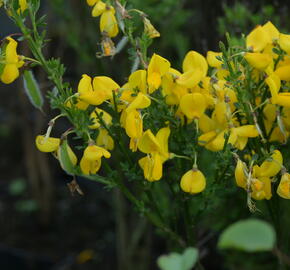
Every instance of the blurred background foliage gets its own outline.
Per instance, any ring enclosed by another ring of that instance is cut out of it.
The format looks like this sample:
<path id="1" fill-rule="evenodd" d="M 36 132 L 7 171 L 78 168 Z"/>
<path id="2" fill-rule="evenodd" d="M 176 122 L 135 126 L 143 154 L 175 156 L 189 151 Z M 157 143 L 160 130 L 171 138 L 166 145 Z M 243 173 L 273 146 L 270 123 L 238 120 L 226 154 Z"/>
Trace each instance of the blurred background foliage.
<path id="1" fill-rule="evenodd" d="M 57 112 L 50 112 L 47 103 L 44 116 L 31 107 L 23 93 L 22 80 L 18 81 L 8 87 L 0 85 L 1 96 L 0 107 L 0 147 L 2 153 L 0 159 L 1 182 L 0 211 L 1 218 L 0 229 L 0 269 L 95 269 L 102 264 L 102 269 L 138 270 L 157 269 L 156 258 L 167 250 L 166 244 L 160 236 L 161 232 L 153 231 L 144 218 L 138 217 L 119 192 L 114 190 L 104 190 L 99 184 L 79 178 L 79 183 L 85 194 L 85 197 L 71 196 L 66 185 L 71 179 L 62 173 L 55 159 L 36 151 L 34 144 L 34 137 L 45 130 L 48 119 Z M 156 52 L 171 61 L 173 67 L 180 69 L 183 58 L 188 50 L 195 50 L 204 54 L 209 50 L 218 50 L 218 40 L 224 40 L 227 31 L 236 44 L 240 44 L 242 33 L 247 33 L 257 25 L 271 20 L 282 32 L 290 33 L 289 5 L 287 1 L 246 0 L 242 1 L 178 0 L 130 0 L 126 5 L 144 11 L 161 34 L 161 38 L 155 39 L 149 51 L 149 56 Z M 67 68 L 65 80 L 71 81 L 75 88 L 82 74 L 97 75 L 108 75 L 122 84 L 128 76 L 132 65 L 128 59 L 128 46 L 112 59 L 108 58 L 98 59 L 95 55 L 100 49 L 100 35 L 98 27 L 98 19 L 91 17 L 89 8 L 84 0 L 67 1 L 63 0 L 42 1 L 42 13 L 47 14 L 48 37 L 50 41 L 44 50 L 51 57 L 60 57 Z M 251 216 L 244 203 L 244 193 L 236 190 L 232 183 L 223 183 L 218 198 L 213 198 L 211 205 L 206 212 L 200 214 L 199 237 L 205 235 L 209 236 L 205 243 L 201 242 L 198 247 L 202 248 L 201 260 L 206 269 L 250 269 L 276 269 L 277 258 L 268 253 L 251 256 L 237 251 L 220 253 L 216 251 L 217 232 L 237 220 Z M 9 34 L 17 31 L 1 8 L 0 13 L 0 40 Z M 41 71 L 37 69 L 37 74 L 43 93 L 52 88 Z M 260 211 L 255 216 L 271 219 L 266 208 L 258 204 Z M 55 135 L 59 135 L 67 123 L 60 121 L 58 130 Z M 208 167 L 209 157 L 204 156 L 200 167 Z M 287 215 L 282 221 L 289 225 L 290 219 Z M 23 44 L 20 49 L 23 54 L 28 54 Z M 165 207 L 170 208 L 170 202 L 164 200 Z M 289 208 L 286 201 L 282 201 L 281 206 Z"/>

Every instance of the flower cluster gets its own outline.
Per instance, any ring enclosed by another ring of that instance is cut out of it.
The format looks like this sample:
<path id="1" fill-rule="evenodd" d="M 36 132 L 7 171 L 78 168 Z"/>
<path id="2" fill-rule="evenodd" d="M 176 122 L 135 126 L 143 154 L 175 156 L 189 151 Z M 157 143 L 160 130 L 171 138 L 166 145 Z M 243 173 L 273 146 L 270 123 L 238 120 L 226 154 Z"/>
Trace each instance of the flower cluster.
<path id="1" fill-rule="evenodd" d="M 182 158 L 187 165 L 179 168 L 183 170 L 180 176 L 180 190 L 190 194 L 201 193 L 207 186 L 206 176 L 197 167 L 199 153 L 209 151 L 214 155 L 219 152 L 227 152 L 234 156 L 236 161 L 234 173 L 237 185 L 247 191 L 249 206 L 252 198 L 256 200 L 270 199 L 274 188 L 282 198 L 290 199 L 290 178 L 283 164 L 283 150 L 280 146 L 287 143 L 290 130 L 290 35 L 282 34 L 271 22 L 258 26 L 244 39 L 244 46 L 231 46 L 227 50 L 222 42 L 220 52 L 208 51 L 205 56 L 191 49 L 184 57 L 181 70 L 174 68 L 168 60 L 156 53 L 149 59 L 142 59 L 143 68 L 132 71 L 126 82 L 121 85 L 108 76 L 91 76 L 83 74 L 76 91 L 65 98 L 61 105 L 61 116 L 67 116 L 74 126 L 60 138 L 50 137 L 53 125 L 58 117 L 52 120 L 45 135 L 36 136 L 36 147 L 43 152 L 52 152 L 64 170 L 71 174 L 77 174 L 91 176 L 97 174 L 102 166 L 102 158 L 108 159 L 117 151 L 122 152 L 132 162 L 132 157 L 143 172 L 144 178 L 150 182 L 162 180 L 164 168 L 170 162 L 174 163 L 177 158 Z M 100 16 L 100 28 L 103 38 L 110 40 L 118 34 L 119 28 L 114 7 L 100 0 L 87 0 L 87 4 L 92 6 L 92 17 Z M 4 67 L 0 74 L 2 83 L 12 83 L 19 75 L 19 68 L 24 65 L 23 58 L 16 53 L 17 42 L 8 36 L 6 46 L 1 49 L 1 57 Z M 174 140 L 181 130 L 190 130 L 186 135 L 194 146 L 190 151 L 183 151 L 174 145 Z M 85 141 L 81 146 L 82 156 L 79 160 L 68 143 L 67 135 L 71 133 L 75 133 Z M 159 33 L 152 25 L 145 15 L 141 14 L 144 24 L 144 32 L 151 38 L 158 37 Z M 78 114 L 87 121 L 85 126 L 80 127 L 79 123 L 73 121 L 73 114 Z M 166 109 L 165 117 L 159 118 L 156 112 L 160 104 Z M 282 176 L 279 185 L 277 179 L 280 172 Z M 105 55 L 112 54 L 108 46 Z"/>
<path id="2" fill-rule="evenodd" d="M 133 152 L 140 152 L 145 154 L 138 162 L 146 180 L 151 181 L 161 180 L 163 173 L 163 165 L 166 161 L 179 156 L 170 152 L 169 144 L 172 127 L 170 122 L 164 122 L 155 135 L 151 129 L 145 129 L 148 108 L 161 101 L 155 98 L 161 96 L 169 111 L 173 112 L 181 126 L 191 125 L 195 126 L 196 134 L 192 134 L 192 140 L 196 140 L 197 145 L 213 152 L 223 151 L 228 145 L 237 159 L 235 174 L 237 185 L 245 189 L 251 197 L 257 200 L 270 199 L 272 195 L 272 186 L 282 168 L 282 178 L 278 188 L 278 194 L 284 198 L 290 198 L 290 181 L 283 164 L 282 153 L 278 150 L 272 151 L 266 146 L 281 143 L 285 143 L 288 137 L 290 124 L 289 119 L 290 96 L 287 90 L 290 72 L 290 46 L 290 35 L 280 34 L 272 23 L 268 21 L 265 25 L 256 27 L 246 38 L 246 47 L 230 55 L 225 52 L 217 52 L 209 51 L 205 57 L 195 51 L 188 52 L 183 60 L 182 71 L 173 68 L 168 60 L 156 54 L 152 56 L 146 69 L 137 70 L 130 75 L 127 82 L 121 86 L 109 77 L 103 76 L 90 77 L 84 74 L 80 81 L 77 93 L 65 105 L 89 112 L 91 123 L 88 128 L 97 134 L 95 140 L 89 138 L 88 145 L 85 149 L 80 164 L 82 174 L 96 174 L 101 167 L 101 157 L 109 158 L 114 146 L 114 137 L 110 131 L 114 116 L 109 111 L 115 110 L 119 122 L 129 139 L 128 148 Z M 206 188 L 206 178 L 194 162 L 193 168 L 181 177 L 180 187 L 183 191 L 193 194 L 201 192 Z M 255 140 L 259 142 L 264 154 L 255 159 L 251 157 L 256 151 Z M 249 80 L 252 84 L 245 88 Z M 250 162 L 248 167 L 244 161 Z M 236 74 L 235 81 L 231 78 Z"/>

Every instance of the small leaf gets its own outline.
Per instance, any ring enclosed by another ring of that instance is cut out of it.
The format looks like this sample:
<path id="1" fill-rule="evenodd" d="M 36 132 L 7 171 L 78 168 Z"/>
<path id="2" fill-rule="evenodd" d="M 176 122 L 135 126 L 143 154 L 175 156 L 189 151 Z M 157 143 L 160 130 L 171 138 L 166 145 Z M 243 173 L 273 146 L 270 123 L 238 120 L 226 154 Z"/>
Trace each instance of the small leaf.
<path id="1" fill-rule="evenodd" d="M 183 252 L 183 254 L 173 253 L 168 254 L 170 255 L 163 255 L 158 258 L 157 263 L 161 270 L 189 270 L 193 268 L 197 261 L 198 257 L 198 251 L 196 248 L 190 247 Z"/>
<path id="2" fill-rule="evenodd" d="M 16 196 L 20 195 L 24 192 L 26 188 L 26 184 L 25 180 L 21 178 L 18 178 L 14 180 L 10 183 L 9 187 L 9 191 L 11 195 Z"/>
<path id="3" fill-rule="evenodd" d="M 198 250 L 196 248 L 190 247 L 186 249 L 182 255 L 183 268 L 181 269 L 188 270 L 192 269 L 196 262 L 197 262 L 198 256 Z"/>
<path id="4" fill-rule="evenodd" d="M 180 254 L 176 253 L 171 253 L 168 255 L 163 255 L 159 257 L 157 263 L 161 270 L 182 270 L 182 259 Z"/>
<path id="5" fill-rule="evenodd" d="M 68 145 L 67 140 L 63 140 L 63 141 L 60 146 L 58 152 L 58 156 L 61 166 L 66 172 L 67 174 L 74 175 L 75 173 L 74 165 L 73 164 L 70 158 L 68 151 Z"/>
<path id="6" fill-rule="evenodd" d="M 41 108 L 43 104 L 43 97 L 38 84 L 33 75 L 32 71 L 25 70 L 23 74 L 24 82 L 24 88 L 27 95 L 32 105 L 41 110 Z"/>
<path id="7" fill-rule="evenodd" d="M 270 224 L 264 221 L 256 219 L 249 219 L 247 220 L 242 220 L 230 225 L 227 229 L 224 230 L 219 239 L 218 246 L 221 249 L 232 248 L 250 252 L 266 251 L 270 251 L 273 249 L 276 239 L 276 235 L 274 230 Z"/>

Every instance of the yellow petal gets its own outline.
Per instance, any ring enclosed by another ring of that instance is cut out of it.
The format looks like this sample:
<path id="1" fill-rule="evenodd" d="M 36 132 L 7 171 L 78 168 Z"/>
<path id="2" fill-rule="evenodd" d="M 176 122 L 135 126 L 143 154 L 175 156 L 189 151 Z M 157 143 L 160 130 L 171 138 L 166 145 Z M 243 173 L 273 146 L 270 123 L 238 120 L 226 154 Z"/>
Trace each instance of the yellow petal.
<path id="1" fill-rule="evenodd" d="M 272 103 L 282 106 L 286 107 L 290 107 L 290 93 L 282 93 L 278 94 L 275 100 L 275 103 L 273 99 L 272 102 Z"/>
<path id="2" fill-rule="evenodd" d="M 107 10 L 102 13 L 100 21 L 100 28 L 101 32 L 105 32 L 109 37 L 116 37 L 119 31 L 117 21 L 113 11 L 110 9 L 111 10 Z"/>
<path id="3" fill-rule="evenodd" d="M 281 81 L 279 77 L 276 75 L 276 71 L 275 73 L 273 73 L 265 79 L 266 84 L 268 85 L 271 93 L 272 99 L 272 103 L 275 104 L 277 99 L 278 93 L 280 89 L 281 85 Z"/>
<path id="4" fill-rule="evenodd" d="M 284 173 L 281 178 L 280 182 L 277 189 L 277 194 L 281 197 L 285 199 L 290 199 L 290 177 L 289 173 Z"/>
<path id="5" fill-rule="evenodd" d="M 207 52 L 207 56 L 206 58 L 209 65 L 209 66 L 217 68 L 221 67 L 222 63 L 222 61 L 217 59 L 218 55 L 220 58 L 222 55 L 222 53 L 218 52 L 209 51 Z"/>
<path id="6" fill-rule="evenodd" d="M 262 190 L 255 191 L 254 189 L 252 193 L 251 192 L 251 196 L 256 200 L 261 200 L 265 199 L 269 200 L 272 196 L 271 187 L 271 181 L 269 177 L 260 177 L 258 180 L 261 182 L 262 186 Z"/>
<path id="7" fill-rule="evenodd" d="M 155 152 L 160 152 L 161 148 L 161 147 L 158 141 L 151 131 L 152 130 L 148 129 L 143 134 L 138 143 L 138 149 L 142 152 L 147 154 Z"/>
<path id="8" fill-rule="evenodd" d="M 92 10 L 92 17 L 96 17 L 101 15 L 106 9 L 106 4 L 104 2 L 100 1 L 94 1 L 97 2 Z"/>
<path id="9" fill-rule="evenodd" d="M 258 130 L 257 130 L 255 125 L 246 125 L 242 126 L 235 128 L 235 130 L 238 136 L 251 138 L 259 136 Z"/>
<path id="10" fill-rule="evenodd" d="M 264 70 L 272 63 L 272 59 L 271 55 L 263 53 L 246 53 L 244 57 L 245 57 L 246 61 L 253 67 L 259 70 Z"/>
<path id="11" fill-rule="evenodd" d="M 275 70 L 275 74 L 280 78 L 280 80 L 290 81 L 290 65 L 286 65 L 288 66 L 283 66 L 278 68 Z"/>
<path id="12" fill-rule="evenodd" d="M 97 108 L 90 114 L 90 119 L 92 120 L 93 124 L 89 126 L 89 128 L 94 129 L 96 129 L 100 127 L 101 125 L 100 121 L 97 115 L 97 113 L 102 120 L 107 126 L 111 124 L 112 122 L 112 116 L 104 110 Z"/>
<path id="13" fill-rule="evenodd" d="M 113 138 L 109 135 L 107 130 L 102 128 L 101 128 L 97 137 L 96 142 L 97 145 L 102 147 L 108 150 L 113 150 L 114 148 L 114 142 Z"/>
<path id="14" fill-rule="evenodd" d="M 80 162 L 80 166 L 81 170 L 85 175 L 96 174 L 99 170 L 101 166 L 101 159 L 90 161 L 92 160 L 88 160 L 83 157 L 82 158 Z"/>
<path id="15" fill-rule="evenodd" d="M 245 174 L 246 166 L 239 158 L 235 169 L 235 178 L 237 186 L 241 187 L 242 188 L 246 189 L 247 185 L 247 178 Z"/>
<path id="16" fill-rule="evenodd" d="M 201 171 L 192 169 L 184 174 L 181 179 L 180 186 L 183 191 L 192 194 L 194 194 L 202 192 L 205 189 L 206 185 L 206 180 L 202 172 Z"/>
<path id="17" fill-rule="evenodd" d="M 262 27 L 266 32 L 269 36 L 272 42 L 273 42 L 279 39 L 279 36 L 280 34 L 277 28 L 269 21 L 262 26 Z"/>
<path id="18" fill-rule="evenodd" d="M 184 73 L 180 76 L 178 78 L 176 81 L 176 83 L 180 85 L 188 88 L 192 88 L 196 86 L 201 80 L 203 78 L 203 74 L 201 70 L 199 69 L 195 70 L 190 70 Z"/>
<path id="19" fill-rule="evenodd" d="M 202 77 L 204 77 L 207 75 L 208 65 L 206 60 L 204 56 L 195 51 L 189 51 L 186 55 L 183 61 L 183 72 L 186 72 L 190 70 L 201 70 L 202 74 Z"/>
<path id="20" fill-rule="evenodd" d="M 92 85 L 92 78 L 89 76 L 85 74 L 84 75 L 83 73 L 82 78 L 79 82 L 78 87 L 78 93 L 83 94 L 89 92 L 91 92 L 93 90 Z"/>
<path id="21" fill-rule="evenodd" d="M 100 159 L 104 156 L 106 158 L 110 158 L 111 156 L 110 152 L 109 152 L 105 149 L 96 145 L 90 145 L 86 147 L 84 151 L 83 158 L 88 159 L 86 160 L 94 161 Z"/>
<path id="22" fill-rule="evenodd" d="M 52 152 L 56 151 L 59 147 L 60 143 L 60 139 L 58 138 L 51 137 L 45 138 L 45 136 L 39 135 L 38 135 L 35 142 L 37 147 L 39 151 L 44 152 Z"/>
<path id="23" fill-rule="evenodd" d="M 151 100 L 147 96 L 140 92 L 139 92 L 137 96 L 131 103 L 127 108 L 126 111 L 128 113 L 132 111 L 132 110 L 143 109 L 149 107 L 151 104 Z"/>
<path id="24" fill-rule="evenodd" d="M 1 75 L 1 81 L 5 84 L 9 84 L 13 82 L 13 81 L 19 77 L 19 71 L 16 65 L 14 64 L 6 64 Z"/>
<path id="25" fill-rule="evenodd" d="M 99 0 L 87 0 L 87 4 L 90 6 L 92 6 L 96 4 Z"/>
<path id="26" fill-rule="evenodd" d="M 159 130 L 156 135 L 156 138 L 160 146 L 160 154 L 163 156 L 161 157 L 163 162 L 169 158 L 168 145 L 168 139 L 170 135 L 170 128 L 168 127 L 164 127 Z"/>
<path id="27" fill-rule="evenodd" d="M 126 116 L 125 125 L 125 130 L 127 135 L 131 138 L 139 138 L 142 136 L 143 132 L 143 123 L 141 113 L 135 110 L 131 110 Z"/>
<path id="28" fill-rule="evenodd" d="M 202 114 L 199 119 L 199 126 L 200 130 L 204 133 L 214 130 L 216 128 L 216 124 L 214 120 L 213 120 L 205 114 Z"/>
<path id="29" fill-rule="evenodd" d="M 170 62 L 164 58 L 156 54 L 152 54 L 154 55 L 152 56 L 148 66 L 147 81 L 149 85 L 151 88 L 150 93 L 159 88 L 161 84 L 161 78 L 164 74 L 168 72 L 170 67 Z"/>
<path id="30" fill-rule="evenodd" d="M 280 33 L 280 34 L 279 38 L 278 43 L 283 50 L 288 54 L 290 54 L 290 35 Z"/>
<path id="31" fill-rule="evenodd" d="M 206 108 L 206 101 L 203 95 L 199 93 L 193 93 L 191 94 L 187 94 L 182 97 L 180 101 L 180 107 L 181 111 L 185 114 L 187 118 L 192 119 L 197 119 L 201 117 L 201 116 L 204 112 Z"/>
<path id="32" fill-rule="evenodd" d="M 207 132 L 203 134 L 198 137 L 198 144 L 202 146 L 206 145 L 207 144 L 214 139 L 217 135 L 218 134 L 214 131 L 211 131 Z"/>
<path id="33" fill-rule="evenodd" d="M 250 33 L 246 38 L 246 44 L 247 48 L 252 50 L 255 52 L 261 52 L 271 41 L 270 37 L 267 32 L 263 27 L 259 25 L 253 30 Z"/>
<path id="34" fill-rule="evenodd" d="M 260 167 L 261 171 L 259 176 L 272 177 L 276 175 L 281 169 L 283 164 L 283 158 L 281 153 L 279 150 L 275 150 L 271 156 L 271 160 L 269 162 L 268 160 L 264 161 Z"/>
<path id="35" fill-rule="evenodd" d="M 139 91 L 145 94 L 147 93 L 147 83 L 146 78 L 147 74 L 146 70 L 138 70 L 134 72 L 129 76 L 129 78 L 128 82 L 131 89 L 132 90 L 136 89 L 137 87 L 138 91 Z"/>
<path id="36" fill-rule="evenodd" d="M 140 166 L 143 170 L 144 174 L 144 178 L 151 182 L 160 180 L 162 177 L 162 167 L 163 169 L 161 158 L 159 154 L 155 152 L 151 155 L 148 155 L 145 157 L 139 160 L 139 164 Z"/>

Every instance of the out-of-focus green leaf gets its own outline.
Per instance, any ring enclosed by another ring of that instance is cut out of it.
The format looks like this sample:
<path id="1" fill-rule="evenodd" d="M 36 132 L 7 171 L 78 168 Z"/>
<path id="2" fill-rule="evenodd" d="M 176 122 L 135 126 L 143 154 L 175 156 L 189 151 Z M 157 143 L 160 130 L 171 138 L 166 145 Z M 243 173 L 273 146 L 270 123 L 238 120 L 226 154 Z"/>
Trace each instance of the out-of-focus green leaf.
<path id="1" fill-rule="evenodd" d="M 32 71 L 26 70 L 25 70 L 23 74 L 24 84 L 25 93 L 26 93 L 32 105 L 39 109 L 41 109 L 43 104 L 43 97 L 38 84 L 33 75 Z"/>
<path id="2" fill-rule="evenodd" d="M 219 239 L 218 246 L 220 249 L 224 249 L 229 248 L 237 249 L 249 252 L 268 251 L 272 250 L 274 246 L 276 239 L 276 235 L 274 230 L 270 224 L 264 221 L 256 219 L 249 219 L 247 220 L 242 220 L 230 225 L 229 227 L 224 230 Z"/>
<path id="3" fill-rule="evenodd" d="M 198 257 L 198 251 L 196 248 L 190 247 L 183 252 L 183 254 L 175 253 L 171 253 L 168 255 L 163 255 L 159 257 L 157 263 L 160 269 L 163 270 L 188 270 L 192 269 L 197 261 Z"/>

